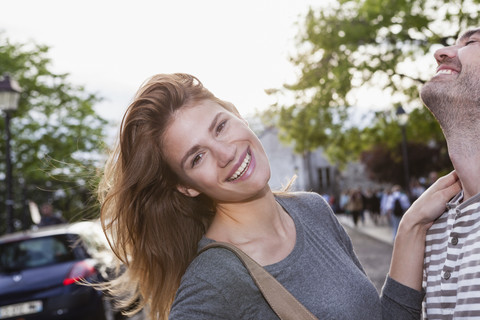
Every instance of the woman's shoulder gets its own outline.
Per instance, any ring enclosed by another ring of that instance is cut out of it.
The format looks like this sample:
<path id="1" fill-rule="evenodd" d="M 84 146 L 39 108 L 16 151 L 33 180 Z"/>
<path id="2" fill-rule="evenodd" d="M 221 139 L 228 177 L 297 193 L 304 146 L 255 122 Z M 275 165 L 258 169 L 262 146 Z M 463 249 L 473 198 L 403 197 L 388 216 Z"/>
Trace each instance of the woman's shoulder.
<path id="1" fill-rule="evenodd" d="M 290 192 L 290 193 L 277 196 L 276 199 L 292 217 L 309 225 L 323 226 L 326 227 L 332 224 L 337 224 L 337 220 L 330 206 L 322 196 L 314 192 L 307 192 L 304 191 L 300 192 Z"/>
<path id="2" fill-rule="evenodd" d="M 196 256 L 187 269 L 181 282 L 192 282 L 203 281 L 215 287 L 223 287 L 229 283 L 234 283 L 248 277 L 248 272 L 243 265 L 243 264 L 235 254 L 228 249 L 215 247 L 204 251 L 200 254 Z"/>
<path id="3" fill-rule="evenodd" d="M 276 196 L 277 201 L 281 204 L 304 207 L 305 206 L 312 207 L 312 206 L 317 208 L 319 207 L 329 207 L 328 204 L 322 196 L 317 193 L 313 192 L 301 191 L 297 191 L 293 192 L 289 192 L 278 194 Z"/>
<path id="4" fill-rule="evenodd" d="M 203 314 L 208 316 L 199 318 L 219 319 L 222 318 L 227 319 L 229 314 L 228 310 L 242 310 L 242 306 L 246 303 L 244 298 L 252 299 L 259 294 L 255 292 L 256 286 L 242 263 L 235 255 L 227 249 L 221 248 L 211 248 L 198 255 L 191 263 L 184 274 L 176 294 L 175 300 L 172 306 L 172 313 L 177 317 L 182 314 Z M 216 317 L 210 316 L 210 313 L 216 314 Z"/>
<path id="5" fill-rule="evenodd" d="M 323 199 L 321 195 L 315 192 L 307 191 L 289 191 L 287 192 L 283 192 L 277 193 L 274 195 L 278 198 L 285 199 L 300 199 L 304 200 L 309 199 Z"/>
<path id="6" fill-rule="evenodd" d="M 273 319 L 274 313 L 264 299 L 247 270 L 233 252 L 227 249 L 214 247 L 207 250 L 198 255 L 191 263 L 183 277 L 171 310 L 171 319 L 191 319 L 193 314 L 196 319 Z"/>

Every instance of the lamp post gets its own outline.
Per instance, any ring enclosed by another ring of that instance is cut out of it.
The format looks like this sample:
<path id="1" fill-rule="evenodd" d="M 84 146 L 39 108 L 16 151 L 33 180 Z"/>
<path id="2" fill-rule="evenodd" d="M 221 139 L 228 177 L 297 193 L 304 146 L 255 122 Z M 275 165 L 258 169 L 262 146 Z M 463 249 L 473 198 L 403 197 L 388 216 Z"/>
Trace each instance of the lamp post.
<path id="1" fill-rule="evenodd" d="M 10 123 L 11 113 L 18 108 L 18 105 L 21 89 L 19 85 L 15 80 L 11 79 L 9 75 L 5 74 L 0 82 L 0 110 L 4 110 L 5 114 L 6 150 L 6 199 L 7 229 L 7 233 L 13 232 L 14 229 L 13 224 L 13 205 L 14 203 L 12 193 L 12 172 L 11 157 L 10 142 L 11 138 L 10 129 Z"/>
<path id="2" fill-rule="evenodd" d="M 401 129 L 402 137 L 402 155 L 404 170 L 404 176 L 405 190 L 409 195 L 409 171 L 408 158 L 407 145 L 406 132 L 405 128 L 408 120 L 408 115 L 405 111 L 401 105 L 398 105 L 396 109 L 396 115 L 398 123 Z"/>

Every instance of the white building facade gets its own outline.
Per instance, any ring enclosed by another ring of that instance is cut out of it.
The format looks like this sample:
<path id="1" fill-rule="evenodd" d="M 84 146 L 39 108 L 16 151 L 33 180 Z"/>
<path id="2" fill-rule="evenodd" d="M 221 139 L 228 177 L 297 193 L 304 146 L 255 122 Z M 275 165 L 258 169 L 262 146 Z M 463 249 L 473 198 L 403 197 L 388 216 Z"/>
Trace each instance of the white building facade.
<path id="1" fill-rule="evenodd" d="M 329 162 L 324 155 L 322 148 L 316 150 L 304 155 L 295 154 L 292 147 L 281 143 L 278 137 L 278 130 L 273 127 L 269 127 L 259 134 L 259 138 L 263 145 L 270 162 L 271 172 L 271 178 L 269 184 L 273 190 L 281 190 L 296 175 L 297 177 L 291 190 L 298 190 L 313 191 L 323 194 L 328 194 L 339 195 L 342 190 L 353 188 L 373 188 L 379 185 L 369 180 L 366 176 L 364 166 L 360 163 L 352 163 L 347 166 L 343 173 L 340 173 L 336 165 Z"/>

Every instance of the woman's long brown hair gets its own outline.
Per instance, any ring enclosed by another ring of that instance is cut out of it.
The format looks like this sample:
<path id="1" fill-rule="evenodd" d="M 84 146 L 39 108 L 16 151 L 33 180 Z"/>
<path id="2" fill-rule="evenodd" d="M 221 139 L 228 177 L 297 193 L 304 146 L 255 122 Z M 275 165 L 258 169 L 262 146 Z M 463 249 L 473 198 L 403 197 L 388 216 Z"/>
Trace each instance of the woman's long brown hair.
<path id="1" fill-rule="evenodd" d="M 180 182 L 174 173 L 167 165 L 162 147 L 162 137 L 176 111 L 184 106 L 192 106 L 203 100 L 212 100 L 238 115 L 236 109 L 230 103 L 219 100 L 203 86 L 197 78 L 187 74 L 159 74 L 148 80 L 139 90 L 125 114 L 121 124 L 119 138 L 105 166 L 99 189 L 102 226 L 112 249 L 125 267 L 125 271 L 118 277 L 102 286 L 115 296 L 117 304 L 122 308 L 128 308 L 129 314 L 133 314 L 144 308 L 148 310 L 152 319 L 166 319 L 182 276 L 189 264 L 196 255 L 198 242 L 208 227 L 213 217 L 215 209 L 211 200 L 202 196 L 191 198 L 180 193 L 176 187 Z"/>

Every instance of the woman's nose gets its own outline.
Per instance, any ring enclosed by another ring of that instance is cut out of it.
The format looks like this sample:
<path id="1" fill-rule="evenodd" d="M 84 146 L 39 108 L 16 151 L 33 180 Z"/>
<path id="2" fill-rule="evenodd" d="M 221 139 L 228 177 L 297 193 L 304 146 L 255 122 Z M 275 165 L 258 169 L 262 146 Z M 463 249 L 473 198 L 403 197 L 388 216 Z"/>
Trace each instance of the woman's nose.
<path id="1" fill-rule="evenodd" d="M 451 59 L 455 57 L 457 55 L 458 47 L 456 46 L 449 46 L 438 49 L 435 53 L 434 56 L 438 64 L 442 63 L 443 62 L 447 59 Z"/>
<path id="2" fill-rule="evenodd" d="M 226 167 L 229 163 L 235 159 L 236 150 L 236 146 L 233 144 L 223 142 L 219 142 L 217 141 L 215 148 L 215 153 L 217 157 L 217 161 L 220 167 Z"/>

